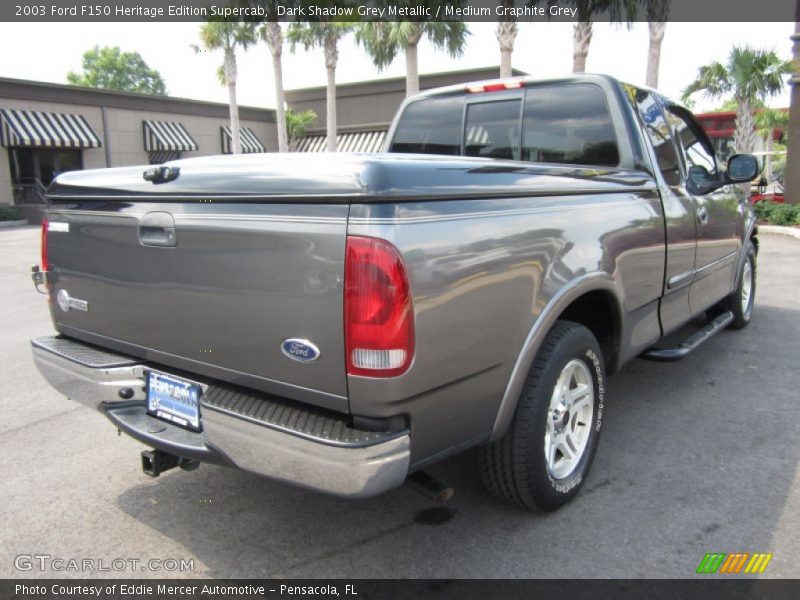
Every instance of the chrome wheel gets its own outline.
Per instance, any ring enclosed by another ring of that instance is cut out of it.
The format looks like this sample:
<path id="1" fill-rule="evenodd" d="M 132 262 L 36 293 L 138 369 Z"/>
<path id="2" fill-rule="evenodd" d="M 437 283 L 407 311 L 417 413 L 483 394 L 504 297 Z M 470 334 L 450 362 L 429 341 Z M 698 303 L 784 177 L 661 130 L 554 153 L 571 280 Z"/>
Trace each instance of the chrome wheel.
<path id="1" fill-rule="evenodd" d="M 753 272 L 752 265 L 749 259 L 746 259 L 744 265 L 742 276 L 742 280 L 740 300 L 741 302 L 741 311 L 745 318 L 749 318 L 751 307 L 753 284 Z"/>
<path id="2" fill-rule="evenodd" d="M 572 474 L 582 458 L 589 439 L 594 410 L 594 386 L 589 368 L 583 360 L 573 359 L 562 370 L 555 384 L 548 409 L 545 437 L 545 454 L 548 471 L 554 479 L 562 479 Z"/>

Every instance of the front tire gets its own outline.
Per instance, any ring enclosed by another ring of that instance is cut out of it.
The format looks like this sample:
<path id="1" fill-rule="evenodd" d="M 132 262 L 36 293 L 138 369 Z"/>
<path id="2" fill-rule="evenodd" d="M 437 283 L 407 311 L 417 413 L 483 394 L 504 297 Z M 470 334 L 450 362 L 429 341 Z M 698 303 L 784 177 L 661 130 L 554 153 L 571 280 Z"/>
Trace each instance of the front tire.
<path id="1" fill-rule="evenodd" d="M 756 288 L 756 254 L 753 242 L 748 240 L 745 250 L 746 255 L 739 275 L 737 289 L 725 300 L 725 308 L 731 311 L 734 318 L 729 326 L 734 329 L 741 329 L 748 325 L 752 317 Z"/>
<path id="2" fill-rule="evenodd" d="M 583 485 L 591 465 L 598 444 L 602 422 L 604 387 L 604 374 L 602 353 L 593 334 L 584 325 L 560 320 L 545 339 L 533 363 L 518 403 L 513 421 L 503 438 L 479 449 L 478 457 L 481 480 L 491 493 L 505 502 L 527 509 L 555 510 L 572 499 Z"/>

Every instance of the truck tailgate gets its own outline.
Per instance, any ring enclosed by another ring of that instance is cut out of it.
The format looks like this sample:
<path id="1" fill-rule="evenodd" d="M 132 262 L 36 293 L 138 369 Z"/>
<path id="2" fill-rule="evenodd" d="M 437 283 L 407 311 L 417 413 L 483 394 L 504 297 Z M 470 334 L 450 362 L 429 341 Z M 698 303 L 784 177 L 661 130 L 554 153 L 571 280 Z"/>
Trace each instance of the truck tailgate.
<path id="1" fill-rule="evenodd" d="M 199 373 L 340 411 L 348 411 L 343 336 L 343 270 L 348 204 L 215 202 L 213 198 L 185 201 L 127 199 L 116 201 L 95 199 L 53 200 L 47 213 L 49 270 L 54 274 L 52 308 L 56 328 L 63 334 L 190 372 Z M 304 356 L 290 357 L 283 349 L 285 340 L 304 340 L 317 349 Z"/>

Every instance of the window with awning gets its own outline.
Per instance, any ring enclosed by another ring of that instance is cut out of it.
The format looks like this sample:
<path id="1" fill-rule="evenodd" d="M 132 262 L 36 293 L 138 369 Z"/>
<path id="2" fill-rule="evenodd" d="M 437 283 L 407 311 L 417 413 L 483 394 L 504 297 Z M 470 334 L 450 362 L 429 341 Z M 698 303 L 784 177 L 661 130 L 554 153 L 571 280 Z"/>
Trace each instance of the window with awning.
<path id="1" fill-rule="evenodd" d="M 262 153 L 266 152 L 266 148 L 251 129 L 246 127 L 240 127 L 240 133 L 241 149 L 242 153 Z M 221 126 L 221 141 L 223 154 L 228 154 L 232 153 L 232 138 L 230 126 Z"/>
<path id="2" fill-rule="evenodd" d="M 374 131 L 368 131 L 341 133 L 337 135 L 337 152 L 343 152 L 372 153 L 378 152 L 382 149 L 386 134 L 386 130 L 376 130 Z M 300 141 L 297 147 L 297 152 L 325 152 L 327 143 L 326 139 L 326 135 L 312 135 L 304 138 Z"/>
<path id="3" fill-rule="evenodd" d="M 90 148 L 100 148 L 102 144 L 100 138 L 82 115 L 11 109 L 0 109 L 0 145 L 8 147 L 71 148 L 83 149 Z"/>
<path id="4" fill-rule="evenodd" d="M 149 155 L 150 164 L 159 164 L 180 158 L 182 152 L 198 151 L 198 145 L 181 123 L 177 122 L 148 120 L 143 120 L 144 146 Z"/>

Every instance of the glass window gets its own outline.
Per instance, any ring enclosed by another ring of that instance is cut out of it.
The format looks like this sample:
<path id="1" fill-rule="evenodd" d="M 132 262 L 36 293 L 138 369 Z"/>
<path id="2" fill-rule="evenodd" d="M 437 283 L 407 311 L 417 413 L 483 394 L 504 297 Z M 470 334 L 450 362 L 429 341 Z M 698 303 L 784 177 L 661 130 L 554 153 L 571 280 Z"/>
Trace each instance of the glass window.
<path id="1" fill-rule="evenodd" d="M 619 154 L 613 125 L 603 91 L 596 86 L 589 84 L 567 85 L 528 88 L 525 98 L 522 143 L 522 159 L 526 161 L 607 166 L 618 166 Z"/>
<path id="2" fill-rule="evenodd" d="M 517 160 L 520 158 L 519 129 L 520 110 L 521 100 L 500 101 L 468 105 L 465 138 L 465 155 L 470 156 Z"/>
<path id="3" fill-rule="evenodd" d="M 704 141 L 696 133 L 694 129 L 691 125 L 683 116 L 668 109 L 667 113 L 675 132 L 676 137 L 680 142 L 684 150 L 688 167 L 695 166 L 703 166 L 709 173 L 713 173 L 716 169 L 716 165 L 714 155 L 706 145 Z"/>
<path id="4" fill-rule="evenodd" d="M 461 137 L 462 115 L 464 100 L 462 96 L 428 99 L 415 102 L 407 106 L 397 126 L 389 152 L 459 155 L 461 150 Z"/>
<path id="5" fill-rule="evenodd" d="M 651 93 L 643 90 L 633 89 L 635 105 L 643 121 L 645 130 L 654 149 L 658 163 L 658 167 L 662 174 L 668 186 L 678 186 L 682 184 L 682 176 L 678 154 L 672 138 L 670 126 L 666 120 L 660 107 Z"/>

